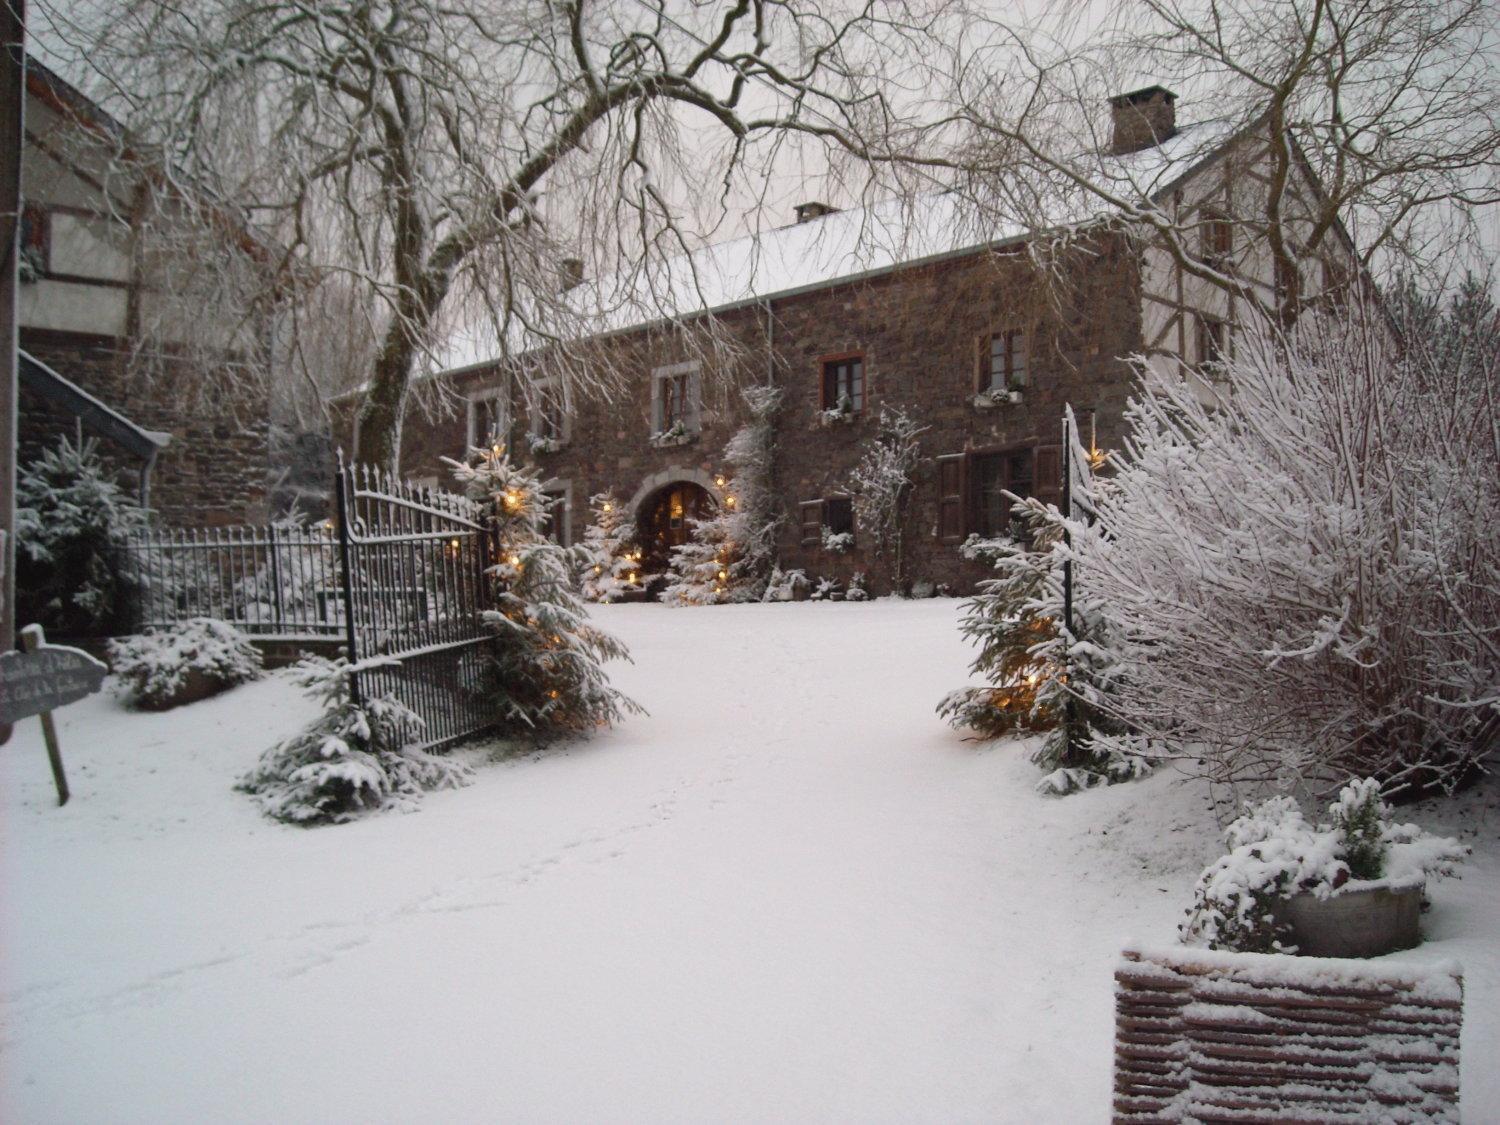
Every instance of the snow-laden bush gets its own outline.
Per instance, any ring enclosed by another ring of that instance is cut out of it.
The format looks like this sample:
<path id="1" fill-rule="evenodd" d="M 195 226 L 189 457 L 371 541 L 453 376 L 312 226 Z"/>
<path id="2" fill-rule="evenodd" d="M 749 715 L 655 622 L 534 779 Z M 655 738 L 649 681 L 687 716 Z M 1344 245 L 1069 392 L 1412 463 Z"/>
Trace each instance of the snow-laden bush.
<path id="1" fill-rule="evenodd" d="M 257 678 L 261 671 L 261 654 L 242 633 L 224 621 L 198 616 L 165 629 L 151 629 L 141 635 L 109 643 L 109 659 L 123 701 L 143 709 L 160 710 L 201 699 L 225 689 Z"/>
<path id="2" fill-rule="evenodd" d="M 497 609 L 486 611 L 485 618 L 496 634 L 492 682 L 497 716 L 505 733 L 545 737 L 586 732 L 621 720 L 627 713 L 641 713 L 641 707 L 610 685 L 602 663 L 612 659 L 630 659 L 624 644 L 591 624 L 571 579 L 592 557 L 585 547 L 563 547 L 543 535 L 548 500 L 535 470 L 514 466 L 503 451 L 479 450 L 473 464 L 450 463 L 469 497 L 484 504 L 494 514 L 497 562 L 486 571 Z"/>
<path id="3" fill-rule="evenodd" d="M 1129 671 L 1111 707 L 1130 732 L 1112 740 L 1117 749 L 1192 763 L 1226 783 L 1305 783 L 1325 792 L 1347 776 L 1375 776 L 1386 790 L 1456 785 L 1500 736 L 1500 432 L 1494 388 L 1500 384 L 1500 333 L 1492 305 L 1466 361 L 1455 366 L 1420 335 L 1398 352 L 1381 327 L 1305 318 L 1290 341 L 1252 335 L 1240 340 L 1213 388 L 1145 367 L 1141 396 L 1132 408 L 1129 454 L 1098 509 L 1107 533 L 1075 543 L 1091 589 L 1121 626 L 1121 651 Z"/>
<path id="4" fill-rule="evenodd" d="M 279 820 L 300 824 L 344 822 L 362 813 L 384 809 L 413 807 L 424 791 L 459 786 L 468 782 L 471 771 L 459 762 L 416 748 L 425 727 L 421 718 L 392 697 L 354 699 L 352 680 L 359 671 L 396 663 L 388 658 L 375 658 L 351 665 L 346 660 L 309 657 L 293 669 L 294 680 L 322 704 L 323 714 L 303 730 L 267 751 L 254 769 L 239 781 L 236 788 L 251 795 L 267 815 Z"/>
<path id="5" fill-rule="evenodd" d="M 140 592 L 144 578 L 125 568 L 122 551 L 131 533 L 146 527 L 147 515 L 131 496 L 117 485 L 98 455 L 97 443 L 89 439 L 77 445 L 64 437 L 32 463 L 21 466 L 16 483 L 16 613 L 20 624 L 38 623 L 54 634 L 100 634 L 125 631 L 132 598 Z"/>
<path id="6" fill-rule="evenodd" d="M 629 595 L 644 593 L 644 586 L 640 581 L 641 551 L 635 541 L 634 523 L 628 510 L 623 508 L 612 492 L 607 491 L 591 497 L 590 504 L 593 517 L 584 537 L 582 546 L 587 555 L 583 566 L 581 592 L 586 601 L 610 603 Z"/>
<path id="7" fill-rule="evenodd" d="M 777 534 L 783 518 L 774 484 L 775 420 L 782 404 L 782 392 L 777 388 L 757 385 L 743 389 L 749 420 L 725 445 L 724 459 L 732 474 L 718 513 L 706 519 L 691 521 L 690 540 L 674 549 L 661 601 L 672 606 L 702 605 L 762 600 L 777 561 Z"/>
<path id="8" fill-rule="evenodd" d="M 920 460 L 920 444 L 916 438 L 928 428 L 919 425 L 903 408 L 882 406 L 877 434 L 867 447 L 851 474 L 848 484 L 856 526 L 865 533 L 873 555 L 890 559 L 893 588 L 899 592 L 905 588 L 904 550 L 907 508 L 912 492 L 913 475 Z"/>
<path id="9" fill-rule="evenodd" d="M 1277 911 L 1278 904 L 1293 893 L 1308 892 L 1324 898 L 1352 882 L 1384 879 L 1397 886 L 1450 875 L 1470 850 L 1453 839 L 1429 835 L 1414 824 L 1390 824 L 1388 807 L 1380 800 L 1380 783 L 1374 779 L 1358 779 L 1345 786 L 1329 809 L 1330 823 L 1309 824 L 1293 797 L 1279 796 L 1245 806 L 1243 814 L 1226 828 L 1224 838 L 1230 851 L 1202 872 L 1194 888 L 1194 901 L 1180 932 L 1183 943 L 1244 952 L 1296 952 L 1289 940 L 1290 928 Z"/>
<path id="10" fill-rule="evenodd" d="M 762 600 L 766 602 L 796 600 L 801 596 L 805 597 L 810 587 L 810 582 L 804 570 L 798 568 L 783 572 L 779 566 L 773 568 Z"/>

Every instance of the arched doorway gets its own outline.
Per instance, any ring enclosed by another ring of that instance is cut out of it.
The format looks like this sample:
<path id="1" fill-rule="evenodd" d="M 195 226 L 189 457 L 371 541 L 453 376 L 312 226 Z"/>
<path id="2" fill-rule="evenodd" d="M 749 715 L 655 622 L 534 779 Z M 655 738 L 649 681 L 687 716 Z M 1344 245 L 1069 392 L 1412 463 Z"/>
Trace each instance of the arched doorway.
<path id="1" fill-rule="evenodd" d="M 644 499 L 637 509 L 638 538 L 643 551 L 642 568 L 649 584 L 651 578 L 663 574 L 668 568 L 672 549 L 686 542 L 691 534 L 691 521 L 710 517 L 717 505 L 707 489 L 692 481 L 676 480 L 663 485 Z"/>

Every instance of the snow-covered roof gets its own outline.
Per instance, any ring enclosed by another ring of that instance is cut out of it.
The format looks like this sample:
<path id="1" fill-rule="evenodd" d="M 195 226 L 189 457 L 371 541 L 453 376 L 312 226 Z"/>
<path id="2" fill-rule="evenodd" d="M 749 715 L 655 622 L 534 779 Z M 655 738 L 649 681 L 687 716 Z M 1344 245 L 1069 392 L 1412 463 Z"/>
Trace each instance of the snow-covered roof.
<path id="1" fill-rule="evenodd" d="M 1027 237 L 1041 226 L 1056 229 L 1087 222 L 1105 213 L 1096 196 L 1082 191 L 1037 194 L 1050 202 L 1040 225 L 1035 214 L 1007 220 L 1001 207 L 981 206 L 958 192 L 942 191 L 831 213 L 818 218 L 708 246 L 625 276 L 586 282 L 569 293 L 576 307 L 600 310 L 586 319 L 589 335 L 619 333 L 662 321 L 725 311 L 998 246 Z M 1158 198 L 1223 149 L 1234 130 L 1225 122 L 1186 126 L 1158 145 L 1122 156 L 1098 156 L 1084 171 L 1091 179 L 1121 196 L 1143 200 Z M 436 351 L 435 371 L 454 371 L 494 362 L 502 352 L 493 327 L 483 321 L 456 329 Z M 511 338 L 511 355 L 531 350 L 524 338 Z"/>

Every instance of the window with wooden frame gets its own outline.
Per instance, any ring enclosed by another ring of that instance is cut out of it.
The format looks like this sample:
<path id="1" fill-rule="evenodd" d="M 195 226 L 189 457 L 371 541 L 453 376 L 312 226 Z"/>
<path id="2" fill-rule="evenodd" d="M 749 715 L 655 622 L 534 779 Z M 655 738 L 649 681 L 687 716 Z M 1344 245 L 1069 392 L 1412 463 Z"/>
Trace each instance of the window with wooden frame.
<path id="1" fill-rule="evenodd" d="M 1022 498 L 1033 497 L 1045 503 L 1058 504 L 1061 499 L 1061 445 L 1029 445 L 1018 447 L 977 450 L 937 458 L 938 480 L 938 539 L 945 543 L 960 544 L 971 534 L 987 538 L 1009 535 L 1015 531 L 1011 511 L 1015 502 L 1006 492 Z"/>
<path id="2" fill-rule="evenodd" d="M 864 368 L 862 354 L 825 358 L 821 364 L 821 407 L 825 410 L 844 410 L 850 413 L 861 412 L 864 404 Z"/>
<path id="3" fill-rule="evenodd" d="M 548 481 L 542 486 L 543 514 L 540 531 L 543 537 L 550 539 L 562 546 L 571 546 L 571 484 L 565 481 Z"/>
<path id="4" fill-rule="evenodd" d="M 990 334 L 985 341 L 977 387 L 978 391 L 1004 391 L 1022 389 L 1029 385 L 1027 343 L 1025 330 L 1017 328 Z"/>
<path id="5" fill-rule="evenodd" d="M 1345 308 L 1351 297 L 1352 271 L 1346 264 L 1326 257 L 1322 262 L 1323 286 L 1323 294 L 1329 304 L 1337 308 Z"/>
<path id="6" fill-rule="evenodd" d="M 1195 314 L 1196 334 L 1196 356 L 1199 365 L 1222 365 L 1229 357 L 1229 334 L 1227 322 L 1219 318 L 1202 312 Z"/>
<path id="7" fill-rule="evenodd" d="M 1200 228 L 1201 246 L 1201 256 L 1205 263 L 1217 269 L 1222 269 L 1232 263 L 1234 252 L 1234 227 L 1231 219 L 1221 212 L 1214 210 L 1204 210 Z"/>
<path id="8" fill-rule="evenodd" d="M 505 444 L 508 440 L 509 416 L 506 394 L 503 387 L 474 393 L 467 400 L 467 443 L 469 448 L 486 447 L 496 444 Z"/>
<path id="9" fill-rule="evenodd" d="M 561 445 L 569 440 L 569 415 L 565 393 L 560 380 L 550 379 L 538 382 L 533 391 L 528 433 L 533 442 L 546 441 Z"/>
<path id="10" fill-rule="evenodd" d="M 811 501 L 802 502 L 799 506 L 799 519 L 800 543 L 805 546 L 822 546 L 825 534 L 854 534 L 854 518 L 851 498 L 844 496 L 830 496 Z"/>
<path id="11" fill-rule="evenodd" d="M 652 373 L 652 434 L 659 435 L 671 433 L 685 436 L 698 433 L 701 428 L 701 381 L 698 364 L 693 361 L 655 369 Z"/>
<path id="12" fill-rule="evenodd" d="M 35 204 L 25 204 L 22 210 L 19 237 L 19 248 L 23 265 L 35 276 L 45 275 L 50 269 L 50 225 L 46 210 Z"/>

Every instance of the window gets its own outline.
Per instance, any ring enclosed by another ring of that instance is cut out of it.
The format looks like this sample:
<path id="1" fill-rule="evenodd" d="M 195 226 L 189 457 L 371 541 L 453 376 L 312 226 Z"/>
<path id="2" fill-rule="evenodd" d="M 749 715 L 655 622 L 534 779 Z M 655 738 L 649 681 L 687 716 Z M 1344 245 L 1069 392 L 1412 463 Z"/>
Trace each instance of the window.
<path id="1" fill-rule="evenodd" d="M 698 365 L 692 361 L 656 369 L 652 374 L 652 434 L 657 435 L 669 435 L 686 436 L 698 433 L 701 428 L 701 381 Z"/>
<path id="2" fill-rule="evenodd" d="M 987 538 L 1013 533 L 1011 509 L 1014 503 L 1005 492 L 1054 504 L 1061 501 L 1061 445 L 1043 445 L 967 452 L 937 458 L 938 482 L 938 538 L 944 543 L 961 544 L 970 533 Z"/>
<path id="3" fill-rule="evenodd" d="M 50 230 L 47 212 L 36 204 L 25 204 L 22 211 L 19 247 L 25 266 L 37 274 L 44 274 L 50 269 L 49 238 Z"/>
<path id="4" fill-rule="evenodd" d="M 1324 259 L 1322 265 L 1324 294 L 1330 304 L 1337 308 L 1342 308 L 1346 306 L 1351 296 L 1352 272 L 1344 263 L 1330 259 Z"/>
<path id="5" fill-rule="evenodd" d="M 1012 521 L 1011 509 L 1016 502 L 1005 494 L 1011 492 L 1022 499 L 1033 494 L 1033 458 L 1032 449 L 974 455 L 971 460 L 970 475 L 970 502 L 971 508 L 970 531 L 983 537 L 992 538 L 1010 533 Z"/>
<path id="6" fill-rule="evenodd" d="M 1232 262 L 1233 255 L 1234 229 L 1231 220 L 1220 212 L 1206 211 L 1201 226 L 1201 255 L 1205 263 L 1216 268 L 1223 268 Z"/>
<path id="7" fill-rule="evenodd" d="M 823 500 L 823 527 L 833 534 L 853 533 L 854 521 L 851 497 L 830 497 Z"/>
<path id="8" fill-rule="evenodd" d="M 509 422 L 506 397 L 503 389 L 497 388 L 477 393 L 469 399 L 467 409 L 467 443 L 470 448 L 485 447 L 495 444 L 505 444 L 508 440 Z"/>
<path id="9" fill-rule="evenodd" d="M 550 443 L 555 447 L 566 443 L 569 438 L 568 414 L 565 390 L 560 381 L 555 379 L 538 381 L 533 389 L 533 395 L 528 433 L 534 447 L 539 443 Z"/>
<path id="10" fill-rule="evenodd" d="M 1027 359 L 1025 334 L 1022 330 L 1015 329 L 989 335 L 984 367 L 981 372 L 979 391 L 1002 391 L 1025 388 L 1028 384 Z"/>
<path id="11" fill-rule="evenodd" d="M 1197 360 L 1200 365 L 1211 364 L 1222 364 L 1228 357 L 1228 331 L 1226 323 L 1222 319 L 1198 312 L 1196 316 L 1197 333 L 1196 346 Z"/>
<path id="12" fill-rule="evenodd" d="M 862 411 L 864 401 L 864 377 L 862 356 L 851 356 L 825 360 L 822 365 L 821 404 L 824 410 L 843 409 L 850 413 Z"/>

